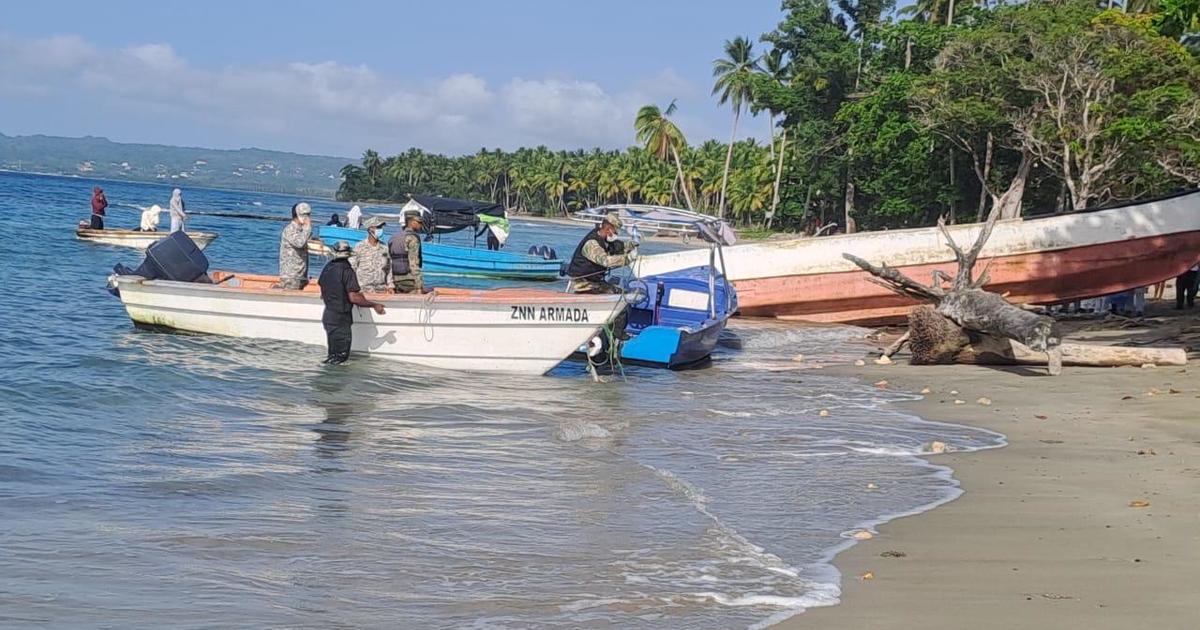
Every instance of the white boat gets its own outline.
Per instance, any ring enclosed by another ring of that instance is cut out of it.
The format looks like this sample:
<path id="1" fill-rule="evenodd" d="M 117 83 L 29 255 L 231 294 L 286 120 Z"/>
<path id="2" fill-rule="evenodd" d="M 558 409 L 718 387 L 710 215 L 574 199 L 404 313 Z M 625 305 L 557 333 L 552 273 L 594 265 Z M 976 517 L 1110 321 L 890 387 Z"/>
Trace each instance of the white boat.
<path id="1" fill-rule="evenodd" d="M 997 222 L 979 257 L 977 271 L 988 270 L 990 291 L 1007 295 L 1010 302 L 1026 304 L 1051 304 L 1123 292 L 1177 276 L 1200 260 L 1200 191 L 1189 191 L 1172 196 L 1114 207 Z M 871 277 L 841 255 L 847 252 L 877 264 L 885 263 L 916 279 L 929 280 L 935 270 L 954 276 L 958 264 L 937 227 L 930 227 L 745 244 L 724 249 L 727 274 L 737 290 L 741 315 L 797 320 L 865 324 L 901 321 L 914 303 L 873 282 Z M 640 276 L 656 275 L 705 264 L 709 255 L 705 250 L 686 250 L 642 257 L 635 267 Z M 962 224 L 948 227 L 958 245 L 973 243 L 983 224 Z"/>
<path id="2" fill-rule="evenodd" d="M 147 232 L 131 230 L 77 228 L 76 237 L 81 240 L 108 245 L 134 248 L 144 250 L 155 242 L 169 235 L 167 231 Z M 196 244 L 200 249 L 204 249 L 217 238 L 218 234 L 214 232 L 186 231 L 186 233 Z"/>
<path id="3" fill-rule="evenodd" d="M 383 304 L 387 313 L 381 316 L 366 308 L 354 308 L 352 351 L 437 368 L 479 372 L 544 374 L 572 354 L 614 316 L 624 297 L 617 295 L 582 295 L 535 289 L 474 290 L 438 288 L 426 295 L 371 294 L 370 298 Z M 324 346 L 327 340 L 321 321 L 323 305 L 316 281 L 300 292 L 272 288 L 278 277 L 218 272 L 210 274 L 214 284 L 150 280 L 126 274 L 112 279 L 134 324 L 227 336 L 284 340 Z"/>

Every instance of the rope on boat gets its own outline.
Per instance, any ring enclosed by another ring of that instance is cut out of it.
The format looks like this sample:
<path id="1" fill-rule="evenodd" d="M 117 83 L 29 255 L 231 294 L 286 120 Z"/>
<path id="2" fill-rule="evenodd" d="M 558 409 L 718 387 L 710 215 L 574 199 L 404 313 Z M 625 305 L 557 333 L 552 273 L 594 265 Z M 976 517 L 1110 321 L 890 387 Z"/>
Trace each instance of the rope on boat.
<path id="1" fill-rule="evenodd" d="M 433 314 L 436 310 L 435 302 L 436 292 L 432 290 L 424 295 L 418 317 L 419 322 L 422 327 L 423 336 L 427 342 L 432 342 L 434 335 L 432 323 Z"/>

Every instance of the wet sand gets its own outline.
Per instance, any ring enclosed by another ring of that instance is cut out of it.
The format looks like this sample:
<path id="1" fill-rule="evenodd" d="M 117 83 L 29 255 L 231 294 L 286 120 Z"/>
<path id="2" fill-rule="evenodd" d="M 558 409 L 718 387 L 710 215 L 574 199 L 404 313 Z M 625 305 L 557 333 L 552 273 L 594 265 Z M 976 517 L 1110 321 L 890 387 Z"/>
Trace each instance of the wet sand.
<path id="1" fill-rule="evenodd" d="M 783 629 L 820 629 L 1103 628 L 1200 628 L 1200 359 L 1200 317 L 1194 309 L 1181 316 L 1163 301 L 1152 304 L 1152 324 L 1141 328 L 1116 323 L 1066 322 L 1071 340 L 1100 343 L 1163 341 L 1147 345 L 1182 345 L 1190 348 L 1188 367 L 1066 368 L 1060 377 L 1045 377 L 1043 369 L 970 366 L 908 366 L 903 358 L 891 366 L 840 367 L 833 370 L 905 391 L 933 390 L 923 399 L 906 406 L 925 419 L 967 424 L 1006 434 L 1009 446 L 981 452 L 931 456 L 930 460 L 951 467 L 966 494 L 942 508 L 880 526 L 877 536 L 839 555 L 835 563 L 843 573 L 841 605 L 809 610 L 775 627 Z"/>

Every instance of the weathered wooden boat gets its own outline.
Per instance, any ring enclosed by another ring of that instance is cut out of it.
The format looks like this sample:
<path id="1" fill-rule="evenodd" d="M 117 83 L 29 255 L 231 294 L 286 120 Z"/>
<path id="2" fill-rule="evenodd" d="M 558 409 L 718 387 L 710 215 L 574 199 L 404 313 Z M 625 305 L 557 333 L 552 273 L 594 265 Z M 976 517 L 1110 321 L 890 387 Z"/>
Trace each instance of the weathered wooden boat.
<path id="1" fill-rule="evenodd" d="M 430 242 L 423 244 L 423 274 L 471 277 L 549 281 L 557 280 L 563 261 L 556 258 L 480 248 L 456 246 Z M 366 231 L 362 230 L 329 226 L 321 226 L 318 231 L 318 236 L 309 242 L 309 252 L 324 255 L 328 253 L 330 247 L 338 241 L 344 240 L 353 246 L 366 237 Z M 380 240 L 389 242 L 386 233 Z"/>
<path id="2" fill-rule="evenodd" d="M 165 231 L 153 232 L 147 232 L 130 230 L 77 228 L 76 233 L 77 239 L 100 244 L 132 248 L 144 250 L 155 242 L 166 237 L 169 233 Z M 217 238 L 218 234 L 213 232 L 187 231 L 186 234 L 202 249 L 206 248 L 209 244 Z"/>
<path id="3" fill-rule="evenodd" d="M 616 313 L 623 296 L 605 295 L 580 295 L 533 289 L 470 290 L 438 288 L 425 295 L 372 294 L 370 298 L 385 305 L 386 313 L 380 316 L 369 309 L 355 307 L 352 351 L 430 367 L 468 371 L 542 374 L 555 367 L 600 330 Z M 130 317 L 136 325 L 227 336 L 284 340 L 323 346 L 327 341 L 321 321 L 323 305 L 316 281 L 300 292 L 272 288 L 278 277 L 214 271 L 210 275 L 213 283 L 150 280 L 129 274 L 111 278 Z"/>
<path id="4" fill-rule="evenodd" d="M 619 344 L 619 356 L 622 363 L 672 369 L 683 369 L 699 365 L 708 359 L 716 347 L 729 319 L 738 308 L 736 293 L 719 272 L 708 265 L 629 281 L 630 294 L 638 297 L 630 303 L 626 331 L 630 338 Z M 610 349 L 611 341 L 601 336 L 589 343 L 594 353 L 593 360 L 602 363 Z"/>
<path id="5" fill-rule="evenodd" d="M 976 266 L 990 275 L 988 290 L 1007 295 L 1013 303 L 1052 304 L 1122 292 L 1177 276 L 1200 259 L 1200 190 L 1124 206 L 997 222 Z M 900 320 L 914 303 L 869 281 L 869 275 L 841 256 L 847 252 L 877 264 L 885 262 L 912 277 L 930 277 L 935 269 L 952 274 L 956 263 L 939 230 L 934 227 L 757 243 L 724 248 L 727 274 L 737 291 L 742 315 L 823 322 L 870 324 Z M 638 274 L 649 277 L 702 264 L 709 254 L 701 249 L 648 256 L 639 261 Z M 973 243 L 982 224 L 952 225 L 949 230 L 958 243 Z"/>

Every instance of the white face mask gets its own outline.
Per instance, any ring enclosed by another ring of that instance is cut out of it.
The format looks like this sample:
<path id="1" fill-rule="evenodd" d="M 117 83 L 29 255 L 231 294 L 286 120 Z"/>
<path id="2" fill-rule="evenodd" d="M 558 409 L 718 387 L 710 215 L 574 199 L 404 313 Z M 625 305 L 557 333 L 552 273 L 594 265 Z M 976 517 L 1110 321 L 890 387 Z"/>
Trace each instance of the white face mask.
<path id="1" fill-rule="evenodd" d="M 616 234 L 609 234 L 606 238 L 607 243 L 608 242 L 614 242 L 618 239 Z"/>

